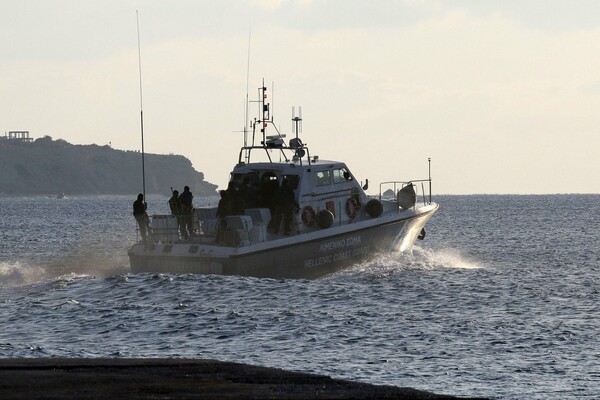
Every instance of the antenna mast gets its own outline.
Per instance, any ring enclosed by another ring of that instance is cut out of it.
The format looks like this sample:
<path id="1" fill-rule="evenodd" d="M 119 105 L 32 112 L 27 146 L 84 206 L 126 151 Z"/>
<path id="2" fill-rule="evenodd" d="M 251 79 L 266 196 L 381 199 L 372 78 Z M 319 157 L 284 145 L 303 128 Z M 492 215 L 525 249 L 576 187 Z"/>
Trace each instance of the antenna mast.
<path id="1" fill-rule="evenodd" d="M 271 121 L 270 114 L 270 110 L 269 112 L 270 107 L 269 103 L 266 103 L 265 100 L 267 97 L 267 88 L 264 83 L 264 79 L 263 79 L 261 88 L 259 88 L 259 103 L 261 120 L 257 122 L 261 123 L 261 130 L 263 143 L 267 142 L 266 141 L 266 133 L 267 123 Z"/>
<path id="2" fill-rule="evenodd" d="M 136 14 L 138 46 L 138 56 L 139 72 L 140 94 L 140 111 L 141 143 L 142 165 L 142 177 L 143 191 L 144 201 L 146 201 L 145 178 L 145 161 L 144 140 L 143 117 L 143 112 L 142 79 L 141 56 L 140 34 L 139 25 L 139 17 L 137 9 Z"/>
<path id="3" fill-rule="evenodd" d="M 428 158 L 428 162 L 429 182 L 429 202 L 431 205 L 432 199 L 432 187 L 431 168 L 431 158 Z"/>
<path id="4" fill-rule="evenodd" d="M 251 28 L 250 26 L 248 43 L 247 66 L 247 81 L 246 90 L 245 111 L 244 134 L 244 147 L 247 147 L 248 125 L 248 116 L 249 94 L 249 79 L 250 57 L 251 31 Z M 247 163 L 249 162 L 250 154 L 248 150 L 246 150 L 245 158 Z"/>
<path id="5" fill-rule="evenodd" d="M 302 133 L 302 109 L 300 105 L 299 108 L 299 114 L 297 117 L 295 114 L 295 108 L 293 105 L 292 110 L 292 119 L 293 123 L 292 126 L 292 130 L 297 140 L 299 137 L 299 133 Z"/>

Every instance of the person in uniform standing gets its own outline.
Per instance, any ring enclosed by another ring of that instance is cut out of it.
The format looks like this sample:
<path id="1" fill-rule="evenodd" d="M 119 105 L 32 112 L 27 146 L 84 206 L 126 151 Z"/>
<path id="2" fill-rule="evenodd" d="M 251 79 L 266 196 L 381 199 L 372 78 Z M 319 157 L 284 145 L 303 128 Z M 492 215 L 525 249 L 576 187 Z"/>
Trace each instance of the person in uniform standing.
<path id="1" fill-rule="evenodd" d="M 181 204 L 179 198 L 179 193 L 176 189 L 172 192 L 172 196 L 168 201 L 171 212 L 174 217 L 175 215 L 178 225 L 179 233 L 182 238 L 185 237 L 185 226 L 182 215 Z"/>
<path id="2" fill-rule="evenodd" d="M 291 188 L 287 179 L 283 179 L 282 185 L 279 190 L 279 200 L 281 208 L 281 213 L 283 217 L 283 226 L 284 234 L 287 235 L 294 233 L 296 233 L 297 229 L 294 222 L 294 214 L 297 213 L 299 209 L 299 205 L 295 198 L 294 190 Z"/>
<path id="3" fill-rule="evenodd" d="M 289 185 L 288 179 L 284 179 L 274 196 L 274 210 L 271 221 L 269 223 L 269 228 L 271 233 L 279 233 L 280 231 L 282 221 L 283 219 L 283 232 L 286 236 L 296 232 L 296 228 L 294 222 L 294 214 L 298 211 L 299 207 L 293 190 Z"/>
<path id="4" fill-rule="evenodd" d="M 138 224 L 143 243 L 146 243 L 149 229 L 149 218 L 146 212 L 147 204 L 144 200 L 144 196 L 140 193 L 137 197 L 137 200 L 133 204 L 133 214 Z"/>
<path id="5" fill-rule="evenodd" d="M 182 220 L 184 227 L 182 233 L 183 238 L 187 239 L 193 232 L 193 195 L 190 191 L 189 186 L 185 186 L 183 192 L 179 196 L 179 202 L 181 206 L 181 210 Z"/>
<path id="6" fill-rule="evenodd" d="M 227 228 L 227 224 L 226 217 L 232 215 L 232 201 L 230 197 L 230 192 L 227 190 L 222 190 L 219 192 L 221 197 L 219 201 L 217 211 L 218 224 L 217 229 L 217 242 L 223 242 Z"/>

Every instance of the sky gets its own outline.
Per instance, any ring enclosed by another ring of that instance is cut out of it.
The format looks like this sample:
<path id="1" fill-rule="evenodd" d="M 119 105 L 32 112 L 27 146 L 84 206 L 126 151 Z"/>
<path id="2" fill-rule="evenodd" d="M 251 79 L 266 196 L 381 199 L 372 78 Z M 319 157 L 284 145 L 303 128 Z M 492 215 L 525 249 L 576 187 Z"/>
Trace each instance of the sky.
<path id="1" fill-rule="evenodd" d="M 370 180 L 370 194 L 377 194 L 380 181 L 426 179 L 430 157 L 434 194 L 519 194 L 600 193 L 600 1 L 590 0 L 379 0 L 375 1 L 339 0 L 139 0 L 4 0 L 0 1 L 0 132 L 27 129 L 34 138 L 47 135 L 76 144 L 110 144 L 114 149 L 141 150 L 140 109 L 144 115 L 144 144 L 146 153 L 185 155 L 208 181 L 223 187 L 238 157 L 243 135 L 246 88 L 252 101 L 263 79 L 268 87 L 275 122 L 290 138 L 292 106 L 303 107 L 303 140 L 319 158 L 344 161 L 359 181 Z M 139 18 L 142 74 L 141 98 L 136 17 Z M 250 104 L 250 118 L 255 116 L 256 105 Z"/>

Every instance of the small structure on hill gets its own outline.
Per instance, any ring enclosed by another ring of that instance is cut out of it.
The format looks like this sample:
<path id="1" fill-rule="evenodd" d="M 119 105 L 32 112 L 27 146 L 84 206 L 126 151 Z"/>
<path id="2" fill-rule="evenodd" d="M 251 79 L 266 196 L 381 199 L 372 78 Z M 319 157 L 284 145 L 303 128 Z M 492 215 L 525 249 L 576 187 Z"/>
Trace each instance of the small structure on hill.
<path id="1" fill-rule="evenodd" d="M 32 139 L 29 135 L 29 131 L 8 131 L 10 132 L 5 132 L 4 136 L 0 138 L 0 140 L 6 140 L 22 142 L 29 143 L 33 142 L 33 137 Z"/>

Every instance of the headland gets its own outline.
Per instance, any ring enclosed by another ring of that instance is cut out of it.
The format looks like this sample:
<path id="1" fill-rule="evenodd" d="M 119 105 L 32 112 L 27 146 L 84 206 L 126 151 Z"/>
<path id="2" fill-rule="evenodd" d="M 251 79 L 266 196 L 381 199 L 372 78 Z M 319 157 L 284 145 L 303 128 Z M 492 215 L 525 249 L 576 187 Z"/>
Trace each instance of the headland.
<path id="1" fill-rule="evenodd" d="M 142 182 L 142 165 L 140 152 L 114 149 L 110 146 L 86 145 L 74 145 L 61 139 L 55 140 L 48 136 L 34 140 L 28 137 L 6 137 L 0 137 L 0 196 L 75 195 L 133 195 L 141 192 Z M 205 181 L 203 173 L 195 170 L 190 160 L 180 155 L 145 154 L 145 169 L 146 193 L 170 195 L 170 187 L 181 189 L 187 184 L 196 196 L 207 196 L 216 195 L 217 186 Z"/>

